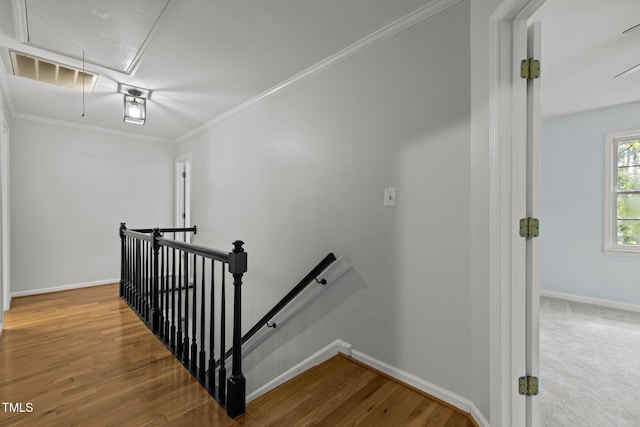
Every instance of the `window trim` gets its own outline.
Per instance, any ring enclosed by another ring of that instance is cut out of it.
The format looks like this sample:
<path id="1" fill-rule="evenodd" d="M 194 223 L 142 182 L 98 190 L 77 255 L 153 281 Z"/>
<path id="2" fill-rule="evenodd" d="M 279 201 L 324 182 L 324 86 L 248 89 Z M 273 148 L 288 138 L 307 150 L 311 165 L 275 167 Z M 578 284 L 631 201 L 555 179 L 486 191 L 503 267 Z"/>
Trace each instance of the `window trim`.
<path id="1" fill-rule="evenodd" d="M 640 128 L 624 131 L 607 133 L 605 137 L 605 145 L 604 186 L 604 243 L 603 252 L 608 255 L 640 257 L 640 246 L 621 245 L 617 243 L 617 171 L 618 167 L 617 162 L 617 143 L 626 141 L 640 139 Z"/>

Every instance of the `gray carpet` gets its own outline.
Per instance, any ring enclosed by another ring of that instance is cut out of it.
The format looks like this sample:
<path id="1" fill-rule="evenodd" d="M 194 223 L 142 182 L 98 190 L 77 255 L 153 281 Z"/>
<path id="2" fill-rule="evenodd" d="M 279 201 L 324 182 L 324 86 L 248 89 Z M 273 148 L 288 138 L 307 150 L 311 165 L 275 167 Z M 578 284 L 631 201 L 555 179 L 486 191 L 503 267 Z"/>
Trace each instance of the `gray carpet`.
<path id="1" fill-rule="evenodd" d="M 603 427 L 640 426 L 640 313 L 630 312 L 542 297 L 540 307 L 540 418 L 542 427 Z"/>

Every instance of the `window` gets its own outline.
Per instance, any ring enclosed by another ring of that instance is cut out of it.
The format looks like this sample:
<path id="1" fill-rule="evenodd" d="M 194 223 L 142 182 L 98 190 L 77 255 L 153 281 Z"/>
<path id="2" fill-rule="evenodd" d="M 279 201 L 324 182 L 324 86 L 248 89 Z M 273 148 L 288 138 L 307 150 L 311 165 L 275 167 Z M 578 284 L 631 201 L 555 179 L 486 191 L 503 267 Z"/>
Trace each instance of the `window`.
<path id="1" fill-rule="evenodd" d="M 640 130 L 627 132 L 608 134 L 606 142 L 605 163 L 605 197 L 604 252 L 610 254 L 640 256 Z"/>

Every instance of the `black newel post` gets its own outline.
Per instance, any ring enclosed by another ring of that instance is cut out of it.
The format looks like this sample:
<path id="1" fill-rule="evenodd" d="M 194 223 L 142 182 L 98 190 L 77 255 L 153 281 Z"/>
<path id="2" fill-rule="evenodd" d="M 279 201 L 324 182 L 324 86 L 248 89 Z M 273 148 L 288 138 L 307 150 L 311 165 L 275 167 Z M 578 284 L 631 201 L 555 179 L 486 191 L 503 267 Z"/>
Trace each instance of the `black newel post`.
<path id="1" fill-rule="evenodd" d="M 119 292 L 121 299 L 125 294 L 125 276 L 126 274 L 125 270 L 126 266 L 125 267 L 126 253 L 126 245 L 125 241 L 124 230 L 126 230 L 126 226 L 124 222 L 120 224 L 119 233 L 121 241 L 121 275 L 119 288 Z"/>
<path id="2" fill-rule="evenodd" d="M 227 382 L 227 412 L 230 417 L 235 418 L 245 412 L 246 381 L 242 373 L 241 360 L 241 288 L 243 275 L 247 270 L 247 254 L 241 246 L 245 243 L 238 240 L 233 243 L 234 247 L 233 251 L 229 256 L 229 272 L 233 275 L 234 281 L 234 302 L 233 325 L 233 341 L 232 374 Z"/>
<path id="3" fill-rule="evenodd" d="M 159 250 L 160 246 L 157 240 L 161 235 L 160 229 L 156 227 L 153 231 L 153 250 L 152 293 L 152 313 L 151 324 L 153 333 L 158 333 L 160 329 L 160 320 L 159 297 Z"/>

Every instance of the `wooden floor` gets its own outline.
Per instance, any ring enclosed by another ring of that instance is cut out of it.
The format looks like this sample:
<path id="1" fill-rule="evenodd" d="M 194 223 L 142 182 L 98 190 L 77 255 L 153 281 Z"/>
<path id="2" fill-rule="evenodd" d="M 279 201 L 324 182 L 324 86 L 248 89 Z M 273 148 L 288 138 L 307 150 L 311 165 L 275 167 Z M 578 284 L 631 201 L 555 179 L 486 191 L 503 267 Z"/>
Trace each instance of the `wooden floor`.
<path id="1" fill-rule="evenodd" d="M 338 356 L 308 371 L 282 386 L 248 404 L 246 414 L 231 421 L 226 414 L 118 297 L 116 284 L 13 299 L 11 310 L 5 316 L 5 328 L 0 338 L 0 402 L 21 403 L 24 411 L 31 404 L 33 412 L 11 413 L 6 405 L 0 404 L 0 426 L 155 426 L 159 425 L 192 426 L 397 426 L 476 427 L 467 415 L 397 382 L 345 356 Z"/>

